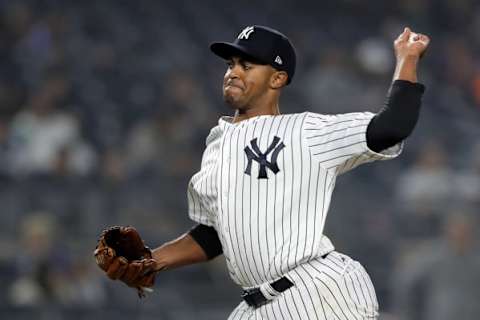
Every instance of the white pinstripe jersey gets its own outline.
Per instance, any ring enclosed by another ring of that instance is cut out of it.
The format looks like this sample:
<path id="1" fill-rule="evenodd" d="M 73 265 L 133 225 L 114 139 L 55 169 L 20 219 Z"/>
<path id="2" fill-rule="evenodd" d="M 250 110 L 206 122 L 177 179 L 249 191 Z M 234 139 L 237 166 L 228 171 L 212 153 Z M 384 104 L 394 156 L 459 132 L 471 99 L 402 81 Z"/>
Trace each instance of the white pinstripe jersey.
<path id="1" fill-rule="evenodd" d="M 323 233 L 326 217 L 337 176 L 363 163 L 395 157 L 401 152 L 401 144 L 379 153 L 369 150 L 366 143 L 366 129 L 374 113 L 352 113 L 336 115 L 324 115 L 307 112 L 297 114 L 257 116 L 237 123 L 231 123 L 232 117 L 222 117 L 206 139 L 206 149 L 202 159 L 201 170 L 192 177 L 188 187 L 189 216 L 196 222 L 214 227 L 218 232 L 231 277 L 236 283 L 245 288 L 256 286 L 268 281 L 273 281 L 299 265 L 333 250 L 333 245 Z"/>

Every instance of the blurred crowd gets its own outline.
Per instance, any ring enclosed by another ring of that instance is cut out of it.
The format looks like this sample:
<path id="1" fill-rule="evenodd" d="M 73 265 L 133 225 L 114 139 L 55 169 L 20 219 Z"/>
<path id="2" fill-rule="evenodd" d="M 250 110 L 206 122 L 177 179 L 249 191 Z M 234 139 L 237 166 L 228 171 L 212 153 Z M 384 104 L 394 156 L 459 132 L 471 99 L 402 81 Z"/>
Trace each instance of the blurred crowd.
<path id="1" fill-rule="evenodd" d="M 340 178 L 325 230 L 340 250 L 363 262 L 373 279 L 385 320 L 475 319 L 480 313 L 480 264 L 477 232 L 480 209 L 480 100 L 480 2 L 472 0 L 405 0 L 394 3 L 377 0 L 299 1 L 251 1 L 239 2 L 168 0 L 106 1 L 41 0 L 0 0 L 0 261 L 0 318 L 14 319 L 64 319 L 94 319 L 101 310 L 102 318 L 131 319 L 193 319 L 223 319 L 239 300 L 238 291 L 229 281 L 221 257 L 209 264 L 161 275 L 155 293 L 139 307 L 134 291 L 105 280 L 91 257 L 100 230 L 112 224 L 135 225 L 153 247 L 191 228 L 186 209 L 186 185 L 191 175 L 198 170 L 207 134 L 221 115 L 232 113 L 222 102 L 220 90 L 225 64 L 210 53 L 207 45 L 214 40 L 232 40 L 245 25 L 262 24 L 280 29 L 292 39 L 297 48 L 298 62 L 296 80 L 283 92 L 281 111 L 331 113 L 380 110 L 390 83 L 395 61 L 391 43 L 406 25 L 433 38 L 430 48 L 420 65 L 420 81 L 427 85 L 421 116 L 414 134 L 408 139 L 402 157 L 393 161 L 365 166 Z"/>

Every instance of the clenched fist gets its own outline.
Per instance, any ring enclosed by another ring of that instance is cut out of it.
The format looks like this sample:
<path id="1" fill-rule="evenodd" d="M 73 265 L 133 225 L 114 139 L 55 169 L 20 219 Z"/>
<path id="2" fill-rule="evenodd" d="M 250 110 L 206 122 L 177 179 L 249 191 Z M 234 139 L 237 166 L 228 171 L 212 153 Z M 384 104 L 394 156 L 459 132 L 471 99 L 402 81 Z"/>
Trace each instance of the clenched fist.
<path id="1" fill-rule="evenodd" d="M 407 26 L 394 42 L 395 55 L 398 61 L 405 58 L 421 58 L 425 52 L 430 42 L 430 38 L 423 34 L 412 32 Z"/>

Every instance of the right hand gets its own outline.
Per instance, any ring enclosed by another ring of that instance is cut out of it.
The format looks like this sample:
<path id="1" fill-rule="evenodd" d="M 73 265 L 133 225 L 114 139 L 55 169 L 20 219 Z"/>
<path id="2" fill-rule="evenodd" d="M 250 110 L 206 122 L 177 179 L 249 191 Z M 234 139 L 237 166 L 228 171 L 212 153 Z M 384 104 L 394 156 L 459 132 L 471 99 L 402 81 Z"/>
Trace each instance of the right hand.
<path id="1" fill-rule="evenodd" d="M 405 27 L 404 31 L 397 38 L 394 42 L 395 55 L 397 60 L 402 60 L 406 58 L 413 58 L 418 59 L 422 57 L 428 47 L 430 42 L 430 38 L 423 34 L 412 32 L 409 27 Z"/>

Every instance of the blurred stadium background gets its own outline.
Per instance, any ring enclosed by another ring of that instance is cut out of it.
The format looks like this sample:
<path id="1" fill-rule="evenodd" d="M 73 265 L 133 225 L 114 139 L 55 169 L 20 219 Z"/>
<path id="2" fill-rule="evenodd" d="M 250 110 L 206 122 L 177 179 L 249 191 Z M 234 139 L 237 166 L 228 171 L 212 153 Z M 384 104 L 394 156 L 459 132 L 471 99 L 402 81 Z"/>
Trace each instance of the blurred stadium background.
<path id="1" fill-rule="evenodd" d="M 432 44 L 420 67 L 420 79 L 428 86 L 419 123 L 399 160 L 361 167 L 339 179 L 326 229 L 338 249 L 363 262 L 374 280 L 384 320 L 471 320 L 480 318 L 480 265 L 477 236 L 480 193 L 480 2 L 472 0 L 409 0 L 265 1 L 103 0 L 0 0 L 0 284 L 0 319 L 224 319 L 239 301 L 239 290 L 227 277 L 223 259 L 158 275 L 155 293 L 139 302 L 134 291 L 119 283 L 107 281 L 95 265 L 91 254 L 100 231 L 109 224 L 135 225 L 153 247 L 191 228 L 186 211 L 186 185 L 190 176 L 199 168 L 205 137 L 220 115 L 231 113 L 222 103 L 220 87 L 225 65 L 208 51 L 208 44 L 215 40 L 230 40 L 247 24 L 267 24 L 283 31 L 295 42 L 300 60 L 295 81 L 284 93 L 281 109 L 283 113 L 305 111 L 331 113 L 380 109 L 389 86 L 394 63 L 391 43 L 406 25 L 431 36 Z"/>

